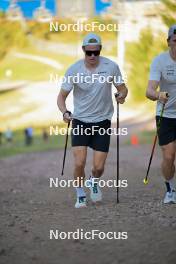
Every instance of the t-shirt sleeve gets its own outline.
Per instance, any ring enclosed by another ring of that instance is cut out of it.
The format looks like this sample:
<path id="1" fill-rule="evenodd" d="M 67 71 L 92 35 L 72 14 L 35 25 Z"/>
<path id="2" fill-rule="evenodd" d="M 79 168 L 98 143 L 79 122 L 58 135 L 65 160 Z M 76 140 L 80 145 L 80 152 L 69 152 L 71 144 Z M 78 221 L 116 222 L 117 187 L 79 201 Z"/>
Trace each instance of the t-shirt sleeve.
<path id="1" fill-rule="evenodd" d="M 73 72 L 71 68 L 69 68 L 66 72 L 62 80 L 61 86 L 61 90 L 62 89 L 69 92 L 73 89 Z"/>
<path id="2" fill-rule="evenodd" d="M 149 80 L 151 80 L 160 81 L 161 77 L 161 66 L 160 61 L 158 57 L 154 58 L 154 59 L 150 67 L 150 73 Z"/>
<path id="3" fill-rule="evenodd" d="M 125 83 L 124 82 L 124 81 L 119 67 L 115 62 L 114 69 L 113 82 L 114 86 L 118 86 Z"/>

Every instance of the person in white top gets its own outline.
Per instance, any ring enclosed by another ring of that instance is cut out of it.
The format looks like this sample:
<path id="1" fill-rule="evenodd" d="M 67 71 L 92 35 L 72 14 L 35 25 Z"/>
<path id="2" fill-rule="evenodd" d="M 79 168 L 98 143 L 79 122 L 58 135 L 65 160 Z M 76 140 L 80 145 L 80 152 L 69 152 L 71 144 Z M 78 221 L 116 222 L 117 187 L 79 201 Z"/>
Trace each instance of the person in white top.
<path id="1" fill-rule="evenodd" d="M 164 200 L 164 204 L 172 203 L 176 203 L 176 193 L 175 176 L 174 178 L 175 170 L 175 165 L 174 165 L 176 153 L 176 24 L 170 27 L 168 34 L 168 39 L 167 39 L 169 50 L 160 54 L 156 57 L 154 59 L 151 65 L 150 73 L 150 77 L 147 88 L 146 95 L 150 100 L 157 101 L 156 118 L 156 123 L 158 124 L 160 117 L 162 109 L 162 105 L 165 104 L 163 115 L 158 130 L 159 145 L 161 146 L 163 156 L 162 165 L 162 172 L 165 180 L 167 191 Z M 166 96 L 168 93 L 169 97 Z M 160 87 L 158 92 L 158 87 Z"/>
<path id="2" fill-rule="evenodd" d="M 107 58 L 100 56 L 102 46 L 100 37 L 94 33 L 90 33 L 84 37 L 82 48 L 85 55 L 84 59 L 78 61 L 68 69 L 65 75 L 65 80 L 62 84 L 58 97 L 57 103 L 60 110 L 63 114 L 63 118 L 66 123 L 72 120 L 72 128 L 84 128 L 84 134 L 79 133 L 79 135 L 72 133 L 72 145 L 74 157 L 74 178 L 80 182 L 79 186 L 76 190 L 77 194 L 76 208 L 85 207 L 86 205 L 86 195 L 81 180 L 85 178 L 85 168 L 87 153 L 87 147 L 93 148 L 93 167 L 91 172 L 90 181 L 91 198 L 93 202 L 101 201 L 102 195 L 98 185 L 94 181 L 95 178 L 100 178 L 103 173 L 106 159 L 109 150 L 110 136 L 107 132 L 111 125 L 111 119 L 113 114 L 112 91 L 112 84 L 114 84 L 119 94 L 116 102 L 123 104 L 127 95 L 127 89 L 125 85 L 119 68 L 117 64 Z M 67 97 L 73 89 L 74 107 L 74 111 L 72 115 L 67 109 L 65 101 Z M 100 134 L 100 129 L 105 131 L 104 135 Z M 97 132 L 93 131 L 96 126 Z"/>

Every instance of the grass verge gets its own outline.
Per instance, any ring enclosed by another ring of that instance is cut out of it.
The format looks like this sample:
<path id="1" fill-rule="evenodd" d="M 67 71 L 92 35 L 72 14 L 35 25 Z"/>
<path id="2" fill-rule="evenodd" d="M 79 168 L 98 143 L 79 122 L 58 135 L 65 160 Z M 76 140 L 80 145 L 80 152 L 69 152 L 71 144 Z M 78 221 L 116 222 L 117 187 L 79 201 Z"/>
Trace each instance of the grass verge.
<path id="1" fill-rule="evenodd" d="M 7 143 L 3 137 L 3 139 L 1 144 L 0 145 L 0 159 L 3 158 L 16 155 L 19 154 L 29 153 L 42 152 L 52 150 L 63 149 L 65 144 L 65 136 L 57 135 L 59 136 L 49 136 L 48 141 L 44 141 L 41 133 L 37 132 L 34 136 L 32 145 L 28 146 L 26 146 L 24 133 L 21 129 L 20 131 L 15 131 L 13 135 L 13 139 L 12 143 Z M 70 147 L 70 136 L 69 138 L 68 147 Z"/>

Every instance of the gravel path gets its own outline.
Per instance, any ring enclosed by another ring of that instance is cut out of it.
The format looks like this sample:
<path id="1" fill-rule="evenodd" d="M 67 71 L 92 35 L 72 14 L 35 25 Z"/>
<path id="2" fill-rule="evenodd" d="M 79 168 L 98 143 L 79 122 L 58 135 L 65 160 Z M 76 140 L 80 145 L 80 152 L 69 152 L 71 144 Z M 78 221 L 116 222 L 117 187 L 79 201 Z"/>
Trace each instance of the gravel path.
<path id="1" fill-rule="evenodd" d="M 57 151 L 16 156 L 0 160 L 0 206 L 1 210 L 0 231 L 0 264 L 56 264 L 60 263 L 73 264 L 89 263 L 94 264 L 173 264 L 176 260 L 176 205 L 164 206 L 161 201 L 165 190 L 159 168 L 161 155 L 158 147 L 152 166 L 150 184 L 146 186 L 142 185 L 150 152 L 152 146 L 128 146 L 122 145 L 120 151 L 120 178 L 128 180 L 128 188 L 120 188 L 120 204 L 116 205 L 116 189 L 103 188 L 104 199 L 103 203 L 98 205 L 92 205 L 90 201 L 87 209 L 76 210 L 73 206 L 75 201 L 75 192 L 73 188 L 49 188 L 49 177 L 58 177 L 61 167 L 63 152 Z M 97 229 L 104 232 L 128 232 L 128 240 L 97 240 L 63 240 L 49 239 L 49 230 L 70 231 L 76 231 L 77 228 L 86 231 Z M 112 138 L 111 149 L 103 179 L 114 179 L 116 174 L 115 145 Z M 72 154 L 69 150 L 64 178 L 70 179 L 72 174 Z M 91 166 L 91 150 L 88 156 L 86 171 L 88 176 Z"/>

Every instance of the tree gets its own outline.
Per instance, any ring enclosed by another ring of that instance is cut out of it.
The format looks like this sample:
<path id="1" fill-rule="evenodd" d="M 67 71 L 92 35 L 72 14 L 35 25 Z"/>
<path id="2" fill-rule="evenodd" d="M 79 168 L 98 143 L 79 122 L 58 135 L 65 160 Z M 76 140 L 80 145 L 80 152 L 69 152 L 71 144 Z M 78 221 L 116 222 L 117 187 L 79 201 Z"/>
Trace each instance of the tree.
<path id="1" fill-rule="evenodd" d="M 23 31 L 19 22 L 9 21 L 8 21 L 2 17 L 0 19 L 1 26 L 0 35 L 0 61 L 4 58 L 11 48 L 15 47 L 20 48 L 22 48 L 28 45 L 28 40 L 26 36 L 26 33 Z"/>
<path id="2" fill-rule="evenodd" d="M 176 24 L 176 1 L 174 0 L 162 0 L 163 5 L 163 9 L 161 11 L 161 17 L 165 25 L 167 25 L 169 27 L 174 24 Z"/>
<path id="3" fill-rule="evenodd" d="M 141 102 L 145 100 L 145 92 L 149 75 L 150 65 L 154 57 L 163 51 L 167 49 L 166 37 L 161 31 L 157 38 L 153 34 L 152 29 L 144 29 L 140 34 L 139 42 L 135 43 L 127 43 L 126 51 L 126 60 L 129 64 L 128 65 L 128 78 L 129 86 L 131 89 L 131 97 L 133 100 Z M 176 0 L 161 0 L 163 4 L 160 10 L 160 15 L 162 19 L 164 24 L 168 27 L 176 23 Z"/>
<path id="4" fill-rule="evenodd" d="M 154 57 L 161 52 L 166 49 L 167 45 L 165 38 L 165 36 L 160 35 L 159 37 L 153 36 L 152 29 L 148 28 L 141 31 L 140 36 L 139 42 L 135 43 L 127 43 L 126 52 L 126 61 L 130 62 L 128 73 L 128 81 L 131 92 L 131 98 L 136 101 L 141 102 L 145 100 L 145 94 L 149 73 L 150 69 L 150 65 Z"/>

